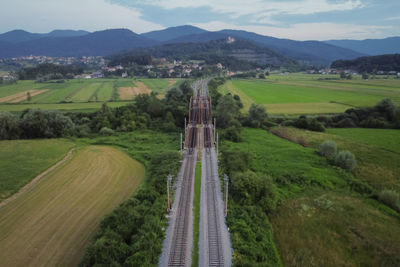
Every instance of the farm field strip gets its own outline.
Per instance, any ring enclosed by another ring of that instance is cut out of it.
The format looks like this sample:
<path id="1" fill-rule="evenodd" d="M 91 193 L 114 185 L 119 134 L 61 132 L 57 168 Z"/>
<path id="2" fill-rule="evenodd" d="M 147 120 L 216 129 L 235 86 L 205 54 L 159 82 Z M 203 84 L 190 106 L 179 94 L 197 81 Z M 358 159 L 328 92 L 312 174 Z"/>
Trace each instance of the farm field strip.
<path id="1" fill-rule="evenodd" d="M 85 84 L 85 86 L 83 87 L 74 94 L 70 100 L 73 102 L 88 102 L 90 99 L 101 86 L 103 84 L 99 83 L 88 83 L 90 84 Z"/>
<path id="2" fill-rule="evenodd" d="M 48 89 L 43 89 L 39 90 L 31 90 L 25 91 L 15 94 L 0 98 L 0 103 L 17 103 L 21 102 L 25 100 L 27 101 L 27 94 L 29 93 L 31 97 L 44 93 L 48 91 Z"/>
<path id="3" fill-rule="evenodd" d="M 35 177 L 63 158 L 70 149 L 76 145 L 72 142 L 65 139 L 43 139 L 39 140 L 6 140 L 0 141 L 0 201 L 14 193 L 31 181 Z"/>
<path id="4" fill-rule="evenodd" d="M 30 190 L 0 209 L 0 257 L 4 266 L 44 266 L 77 266 L 83 256 L 84 250 L 96 231 L 99 223 L 103 218 L 137 189 L 144 176 L 144 167 L 124 153 L 111 147 L 89 146 L 75 153 L 72 159 L 45 177 Z"/>
<path id="5" fill-rule="evenodd" d="M 111 82 L 104 82 L 102 86 L 99 89 L 97 93 L 97 101 L 102 101 L 100 102 L 108 101 L 111 99 L 113 91 L 113 83 Z"/>
<path id="6" fill-rule="evenodd" d="M 77 111 L 84 111 L 97 110 L 102 106 L 103 102 L 87 102 L 85 103 L 61 103 L 39 104 L 0 104 L 0 111 L 18 112 L 29 108 L 33 109 L 35 108 L 39 108 L 43 110 L 54 110 Z M 126 105 L 133 102 L 129 101 L 120 101 L 116 102 L 108 102 L 106 106 L 113 107 L 118 107 Z"/>
<path id="7" fill-rule="evenodd" d="M 12 95 L 30 90 L 34 90 L 50 88 L 45 86 L 47 85 L 45 84 L 34 83 L 31 81 L 20 81 L 16 84 L 8 85 L 0 85 L 0 97 L 6 97 Z"/>
<path id="8" fill-rule="evenodd" d="M 136 86 L 134 87 L 119 87 L 118 90 L 119 95 L 121 100 L 130 100 L 134 99 L 137 95 L 142 94 L 149 94 L 152 92 L 144 83 L 140 82 L 135 82 Z"/>

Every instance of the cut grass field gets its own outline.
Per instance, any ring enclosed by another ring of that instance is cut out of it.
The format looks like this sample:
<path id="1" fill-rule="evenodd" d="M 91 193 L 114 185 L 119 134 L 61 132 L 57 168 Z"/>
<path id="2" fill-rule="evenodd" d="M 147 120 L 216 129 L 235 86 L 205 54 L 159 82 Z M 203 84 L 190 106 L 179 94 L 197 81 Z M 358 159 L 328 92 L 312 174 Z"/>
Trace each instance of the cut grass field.
<path id="1" fill-rule="evenodd" d="M 76 266 L 81 261 L 84 251 L 97 229 L 102 218 L 125 200 L 138 188 L 144 176 L 144 167 L 124 153 L 111 147 L 97 146 L 88 146 L 77 151 L 71 159 L 45 177 L 27 192 L 0 209 L 0 250 L 1 266 Z"/>
<path id="2" fill-rule="evenodd" d="M 280 256 L 285 266 L 396 266 L 400 264 L 400 229 L 398 225 L 400 217 L 397 213 L 378 202 L 351 190 L 348 181 L 353 179 L 351 175 L 336 167 L 330 166 L 326 159 L 316 154 L 313 148 L 304 147 L 273 135 L 264 130 L 244 128 L 242 134 L 243 142 L 237 143 L 226 142 L 225 146 L 249 152 L 251 156 L 250 170 L 271 176 L 277 189 L 279 203 L 276 209 L 269 214 Z"/>
<path id="3" fill-rule="evenodd" d="M 28 183 L 35 177 L 63 158 L 70 149 L 75 146 L 73 142 L 62 139 L 45 139 L 41 140 L 11 140 L 0 141 L 0 201 L 5 199 Z"/>
<path id="4" fill-rule="evenodd" d="M 345 129 L 328 129 L 326 133 L 322 133 L 292 128 L 285 128 L 288 134 L 296 138 L 303 137 L 306 141 L 308 146 L 314 149 L 318 148 L 319 144 L 327 140 L 331 140 L 336 142 L 339 150 L 349 150 L 356 156 L 357 166 L 355 173 L 357 178 L 369 184 L 379 191 L 385 188 L 393 188 L 400 192 L 400 151 L 399 147 L 400 139 L 400 135 L 399 130 L 385 129 L 361 129 L 357 128 Z"/>
<path id="5" fill-rule="evenodd" d="M 152 92 L 144 83 L 136 81 L 133 87 L 119 87 L 118 90 L 119 96 L 121 100 L 133 100 L 137 95 L 142 94 L 149 94 Z"/>
<path id="6" fill-rule="evenodd" d="M 35 81 L 20 81 L 16 84 L 0 86 L 0 111 L 21 111 L 27 108 L 39 108 L 44 109 L 67 110 L 87 111 L 99 108 L 103 102 L 123 100 L 121 101 L 128 101 L 133 100 L 136 95 L 143 93 L 150 94 L 152 91 L 158 93 L 161 98 L 165 95 L 166 91 L 180 81 L 179 79 L 142 79 L 135 81 L 132 79 L 76 79 L 72 80 L 67 80 L 63 83 L 35 83 Z M 32 101 L 27 101 L 27 91 L 31 92 Z M 120 106 L 124 104 L 114 104 L 109 106 Z M 65 106 L 63 102 L 67 102 L 70 106 Z"/>
<path id="7" fill-rule="evenodd" d="M 400 103 L 400 79 L 391 79 L 387 80 L 383 79 L 369 80 L 322 80 L 330 77 L 323 75 L 292 74 L 288 75 L 275 75 L 269 76 L 264 80 L 255 79 L 245 80 L 234 80 L 228 81 L 220 87 L 222 93 L 230 93 L 239 95 L 244 105 L 243 111 L 246 112 L 252 103 L 260 104 L 265 106 L 269 114 L 317 114 L 340 113 L 351 107 L 361 107 L 372 106 L 384 98 L 390 98 L 396 103 Z"/>

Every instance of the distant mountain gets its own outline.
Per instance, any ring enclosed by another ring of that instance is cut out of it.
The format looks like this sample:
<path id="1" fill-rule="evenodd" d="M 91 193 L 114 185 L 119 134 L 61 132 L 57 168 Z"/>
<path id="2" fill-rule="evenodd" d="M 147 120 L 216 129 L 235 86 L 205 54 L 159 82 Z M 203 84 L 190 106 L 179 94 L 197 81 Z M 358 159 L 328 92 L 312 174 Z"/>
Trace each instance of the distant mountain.
<path id="1" fill-rule="evenodd" d="M 105 30 L 87 34 L 82 36 L 66 37 L 48 37 L 26 41 L 14 44 L 13 49 L 0 49 L 0 58 L 6 58 L 19 56 L 34 55 L 61 56 L 103 56 L 114 53 L 143 46 L 150 46 L 156 44 L 156 42 L 125 29 L 115 29 L 111 30 Z M 2 44 L 7 47 L 7 42 Z"/>
<path id="2" fill-rule="evenodd" d="M 90 32 L 82 30 L 53 30 L 53 31 L 47 34 L 45 34 L 44 33 L 45 37 L 70 37 L 83 36 L 89 34 Z"/>
<path id="3" fill-rule="evenodd" d="M 162 30 L 154 31 L 146 33 L 140 34 L 143 36 L 147 38 L 155 40 L 161 42 L 165 42 L 170 40 L 179 38 L 179 37 L 188 35 L 199 34 L 203 33 L 208 31 L 189 25 L 185 25 L 183 26 L 172 27 Z"/>
<path id="4" fill-rule="evenodd" d="M 11 43 L 19 43 L 32 40 L 49 37 L 71 37 L 82 36 L 88 34 L 89 34 L 89 32 L 80 30 L 79 31 L 69 30 L 55 30 L 49 33 L 42 34 L 38 33 L 32 33 L 22 30 L 15 30 L 0 34 L 0 41 L 3 41 Z"/>
<path id="5" fill-rule="evenodd" d="M 296 59 L 306 64 L 321 65 L 328 65 L 333 61 L 339 59 L 351 59 L 366 55 L 351 50 L 317 41 L 297 41 L 286 39 L 281 39 L 257 34 L 250 32 L 235 30 L 223 30 L 216 32 L 204 32 L 199 34 L 181 35 L 179 38 L 168 40 L 167 43 L 206 42 L 223 38 L 230 36 L 252 41 L 272 50 L 287 57 Z"/>
<path id="6" fill-rule="evenodd" d="M 42 37 L 41 34 L 33 33 L 28 32 L 23 30 L 14 30 L 1 34 L 0 35 L 0 41 L 2 41 L 12 43 L 17 43 L 32 40 L 37 39 Z"/>
<path id="7" fill-rule="evenodd" d="M 363 50 L 359 47 L 367 46 L 362 43 L 358 46 L 350 46 L 358 51 L 335 45 L 335 41 L 322 42 L 316 41 L 298 41 L 286 39 L 281 39 L 249 32 L 236 30 L 226 30 L 211 32 L 192 26 L 186 25 L 184 26 L 173 27 L 158 31 L 154 31 L 138 35 L 129 30 L 119 29 L 102 31 L 90 33 L 84 31 L 58 30 L 44 34 L 31 33 L 21 30 L 11 31 L 0 35 L 0 58 L 14 57 L 28 55 L 69 56 L 101 56 L 120 52 L 122 50 L 130 50 L 140 47 L 150 47 L 155 45 L 189 43 L 204 43 L 214 40 L 225 39 L 229 36 L 243 40 L 247 40 L 269 49 L 288 58 L 292 58 L 309 65 L 325 66 L 338 59 L 352 59 L 371 54 L 373 49 L 377 53 L 399 49 L 399 37 L 381 40 L 384 44 L 369 46 L 368 50 Z M 346 43 L 353 41 L 342 41 Z M 15 45 L 10 48 L 10 44 Z M 375 44 L 374 40 L 370 41 Z"/>
<path id="8" fill-rule="evenodd" d="M 256 44 L 250 41 L 241 39 L 230 43 L 227 39 L 220 39 L 202 43 L 198 42 L 166 44 L 147 48 L 140 48 L 111 56 L 112 64 L 117 65 L 121 64 L 130 65 L 129 60 L 134 60 L 136 55 L 150 55 L 157 58 L 164 58 L 182 60 L 203 60 L 209 64 L 215 64 L 220 63 L 232 70 L 245 70 L 266 65 L 271 66 L 280 66 L 286 64 L 294 66 L 299 64 L 295 61 L 287 58 L 269 49 Z"/>
<path id="9" fill-rule="evenodd" d="M 333 40 L 325 41 L 325 43 L 345 48 L 351 49 L 360 53 L 371 55 L 376 55 L 391 54 L 400 53 L 400 37 L 391 37 L 383 39 L 377 39 L 355 40 Z"/>

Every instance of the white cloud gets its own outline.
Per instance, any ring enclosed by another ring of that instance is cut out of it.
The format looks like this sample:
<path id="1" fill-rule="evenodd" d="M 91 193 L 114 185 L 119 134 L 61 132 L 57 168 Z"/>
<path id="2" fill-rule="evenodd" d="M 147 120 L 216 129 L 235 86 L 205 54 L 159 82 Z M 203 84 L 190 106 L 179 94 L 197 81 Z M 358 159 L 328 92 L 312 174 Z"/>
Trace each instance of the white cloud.
<path id="1" fill-rule="evenodd" d="M 213 22 L 194 24 L 193 25 L 212 31 L 216 31 L 224 29 L 231 29 L 251 31 L 260 34 L 280 38 L 284 38 L 298 40 L 319 40 L 342 39 L 355 39 L 378 38 L 385 37 L 385 34 L 381 31 L 392 27 L 387 26 L 366 26 L 347 24 L 323 23 L 307 23 L 295 24 L 288 27 L 261 26 L 255 25 L 236 25 L 214 20 Z"/>
<path id="2" fill-rule="evenodd" d="M 66 1 L 54 0 L 37 0 L 33 1 L 19 0 L 8 1 L 8 4 L 3 4 L 0 10 L 0 32 L 16 29 L 23 29 L 36 32 L 47 32 L 56 29 L 82 29 L 92 31 L 113 28 L 128 28 L 138 33 L 164 28 L 160 25 L 140 19 L 140 14 L 137 10 L 124 7 L 101 0 L 70 0 Z"/>
<path id="3" fill-rule="evenodd" d="M 178 8 L 190 8 L 209 7 L 212 11 L 220 13 L 227 14 L 232 18 L 236 18 L 247 15 L 254 16 L 257 21 L 263 23 L 270 23 L 275 21 L 271 19 L 272 16 L 281 14 L 298 15 L 305 15 L 325 12 L 340 11 L 345 11 L 363 7 L 361 0 L 345 0 L 332 2 L 327 0 L 310 0 L 288 1 L 281 1 L 273 0 L 269 1 L 261 0 L 247 0 L 245 3 L 241 0 L 199 0 L 195 1 L 181 0 L 143 0 L 138 3 L 147 5 L 160 7 L 167 10 L 170 10 Z M 139 1 L 132 1 L 131 5 L 133 5 Z M 129 0 L 123 3 L 130 3 Z"/>
<path id="4" fill-rule="evenodd" d="M 400 20 L 400 16 L 396 16 L 394 17 L 389 17 L 384 19 L 385 21 L 389 21 Z"/>

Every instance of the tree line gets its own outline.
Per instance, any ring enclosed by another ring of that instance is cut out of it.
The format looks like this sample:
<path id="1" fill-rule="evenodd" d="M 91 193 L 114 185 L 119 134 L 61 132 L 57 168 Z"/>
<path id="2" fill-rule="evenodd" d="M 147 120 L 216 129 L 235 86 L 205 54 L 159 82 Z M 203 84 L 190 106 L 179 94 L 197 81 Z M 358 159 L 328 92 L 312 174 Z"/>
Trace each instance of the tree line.
<path id="1" fill-rule="evenodd" d="M 334 61 L 331 65 L 332 68 L 341 69 L 352 69 L 357 71 L 361 73 L 365 72 L 368 73 L 375 73 L 378 71 L 383 71 L 387 72 L 392 71 L 400 72 L 400 54 L 389 54 L 385 55 L 373 56 L 361 57 L 356 59 L 350 60 L 340 60 Z"/>

